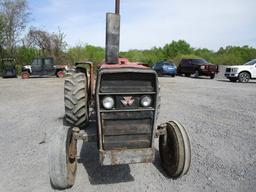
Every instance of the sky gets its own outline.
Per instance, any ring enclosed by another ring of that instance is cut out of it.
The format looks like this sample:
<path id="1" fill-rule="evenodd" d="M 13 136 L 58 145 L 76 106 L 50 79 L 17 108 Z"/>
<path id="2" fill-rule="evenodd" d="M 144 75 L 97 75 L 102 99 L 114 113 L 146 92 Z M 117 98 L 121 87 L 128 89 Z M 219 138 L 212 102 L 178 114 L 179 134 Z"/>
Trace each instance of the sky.
<path id="1" fill-rule="evenodd" d="M 186 40 L 193 48 L 207 48 L 213 50 L 230 45 L 235 45 L 240 46 L 247 45 L 256 47 L 256 0 L 121 0 L 121 31 L 120 50 L 125 51 L 131 49 L 149 49 L 153 47 L 160 47 L 174 40 Z M 67 43 L 71 46 L 79 45 L 87 43 L 92 45 L 105 47 L 105 25 L 106 12 L 113 12 L 115 0 L 28 0 L 31 14 L 29 25 L 51 32 L 57 32 L 59 27 L 66 36 Z"/>

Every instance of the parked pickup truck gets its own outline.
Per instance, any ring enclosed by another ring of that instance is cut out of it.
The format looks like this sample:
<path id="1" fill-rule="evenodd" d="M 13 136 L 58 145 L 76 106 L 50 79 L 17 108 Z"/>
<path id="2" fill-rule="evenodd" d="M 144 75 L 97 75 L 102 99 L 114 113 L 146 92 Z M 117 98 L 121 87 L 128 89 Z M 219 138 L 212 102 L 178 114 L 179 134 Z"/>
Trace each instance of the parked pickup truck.
<path id="1" fill-rule="evenodd" d="M 204 59 L 195 59 L 185 58 L 187 59 L 182 59 L 177 69 L 177 73 L 181 75 L 184 74 L 185 74 L 186 77 L 188 77 L 193 74 L 196 78 L 200 76 L 208 76 L 212 79 L 214 79 L 216 73 L 218 73 L 218 65 L 211 64 L 209 63 Z"/>
<path id="2" fill-rule="evenodd" d="M 63 65 L 55 65 L 54 60 L 52 57 L 37 57 L 39 58 L 34 58 L 31 64 L 32 65 L 26 65 L 22 67 L 22 73 L 21 75 L 22 79 L 27 79 L 30 77 L 43 77 L 56 76 L 60 78 L 61 78 L 65 76 L 65 72 L 67 68 L 67 66 Z"/>
<path id="3" fill-rule="evenodd" d="M 243 65 L 231 66 L 227 67 L 225 73 L 225 77 L 227 77 L 230 81 L 235 82 L 238 80 L 239 82 L 244 83 L 248 82 L 251 79 L 256 79 L 256 59 L 254 59 L 248 62 Z"/>

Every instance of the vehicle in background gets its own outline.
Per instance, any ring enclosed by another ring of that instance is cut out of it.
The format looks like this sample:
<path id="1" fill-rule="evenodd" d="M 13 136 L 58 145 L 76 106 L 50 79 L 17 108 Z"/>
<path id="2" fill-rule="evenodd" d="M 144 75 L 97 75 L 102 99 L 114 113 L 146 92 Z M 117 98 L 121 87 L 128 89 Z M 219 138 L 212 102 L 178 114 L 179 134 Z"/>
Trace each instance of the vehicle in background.
<path id="1" fill-rule="evenodd" d="M 175 76 L 177 72 L 177 68 L 175 64 L 171 62 L 166 61 L 162 61 L 160 62 L 159 62 L 153 65 L 152 68 L 154 70 L 158 73 L 159 77 L 161 75 L 171 75 L 172 77 L 176 77 Z"/>
<path id="2" fill-rule="evenodd" d="M 229 79 L 232 82 L 236 82 L 237 80 L 242 83 L 246 83 L 247 82 L 251 79 L 256 79 L 256 59 L 254 59 L 248 62 L 243 65 L 231 66 L 227 67 L 225 73 L 225 77 Z"/>
<path id="3" fill-rule="evenodd" d="M 22 73 L 21 75 L 22 79 L 27 79 L 30 77 L 45 77 L 56 76 L 60 78 L 64 77 L 67 66 L 65 65 L 55 65 L 54 63 L 54 59 L 51 57 L 37 57 L 39 58 L 34 58 L 31 65 L 26 65 L 22 67 Z"/>
<path id="4" fill-rule="evenodd" d="M 192 59 L 188 58 L 186 59 L 182 59 L 177 69 L 177 73 L 181 75 L 185 74 L 186 77 L 188 77 L 193 74 L 196 78 L 200 76 L 208 76 L 212 79 L 214 79 L 216 73 L 218 73 L 218 65 L 211 64 L 207 61 L 204 59 Z"/>
<path id="5" fill-rule="evenodd" d="M 15 59 L 11 58 L 4 58 L 6 59 L 2 59 L 2 67 L 3 65 L 2 76 L 4 78 L 9 78 L 13 77 L 16 78 L 17 76 L 16 68 L 15 63 Z"/>

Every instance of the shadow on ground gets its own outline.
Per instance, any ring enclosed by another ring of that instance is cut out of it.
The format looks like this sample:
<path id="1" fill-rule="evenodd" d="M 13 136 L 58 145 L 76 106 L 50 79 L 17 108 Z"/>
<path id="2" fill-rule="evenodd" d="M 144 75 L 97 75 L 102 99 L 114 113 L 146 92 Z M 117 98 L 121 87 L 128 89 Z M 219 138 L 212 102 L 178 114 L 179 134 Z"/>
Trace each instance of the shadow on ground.
<path id="1" fill-rule="evenodd" d="M 131 172 L 129 165 L 104 166 L 101 166 L 99 162 L 98 149 L 96 144 L 94 143 L 83 143 L 80 154 L 80 158 L 78 162 L 79 163 L 83 164 L 84 167 L 88 174 L 89 180 L 92 185 L 107 184 L 113 184 L 126 182 L 130 182 L 134 181 L 134 180 L 133 176 L 129 173 Z"/>
<path id="2" fill-rule="evenodd" d="M 155 149 L 155 159 L 153 163 L 153 164 L 158 170 L 161 174 L 167 178 L 169 178 L 163 169 L 161 165 L 161 161 L 160 157 L 159 150 Z"/>
<path id="3" fill-rule="evenodd" d="M 241 84 L 256 84 L 256 81 L 254 81 L 250 80 L 249 82 L 245 83 L 241 83 L 237 81 L 238 82 L 232 82 L 228 80 L 222 80 L 224 79 L 220 80 L 216 80 L 220 82 L 231 83 L 236 84 L 234 83 Z"/>

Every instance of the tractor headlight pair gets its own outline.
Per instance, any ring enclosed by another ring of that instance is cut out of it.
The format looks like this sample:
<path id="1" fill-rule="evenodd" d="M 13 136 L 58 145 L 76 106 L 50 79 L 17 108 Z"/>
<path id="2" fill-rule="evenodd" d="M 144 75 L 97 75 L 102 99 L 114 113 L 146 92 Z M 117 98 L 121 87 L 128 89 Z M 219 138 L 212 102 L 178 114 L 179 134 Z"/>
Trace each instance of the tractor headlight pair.
<path id="1" fill-rule="evenodd" d="M 107 96 L 103 98 L 102 103 L 103 107 L 108 110 L 113 108 L 115 103 L 114 99 L 112 98 L 114 97 Z M 141 97 L 141 99 L 140 103 L 142 107 L 149 107 L 152 103 L 152 97 L 150 96 L 145 95 Z"/>

